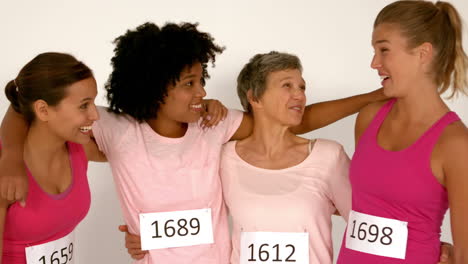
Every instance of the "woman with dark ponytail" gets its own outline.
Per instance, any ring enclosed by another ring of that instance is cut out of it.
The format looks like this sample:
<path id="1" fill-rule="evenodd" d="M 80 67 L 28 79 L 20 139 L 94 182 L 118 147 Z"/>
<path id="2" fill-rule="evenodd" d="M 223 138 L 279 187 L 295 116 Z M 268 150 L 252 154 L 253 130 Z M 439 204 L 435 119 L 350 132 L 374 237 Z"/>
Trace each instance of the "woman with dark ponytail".
<path id="1" fill-rule="evenodd" d="M 24 143 L 23 165 L 28 175 L 29 194 L 24 209 L 19 204 L 0 198 L 0 237 L 0 253 L 2 263 L 12 264 L 37 263 L 68 263 L 73 260 L 73 231 L 77 225 L 87 214 L 90 204 L 90 193 L 86 174 L 88 160 L 99 160 L 103 157 L 97 149 L 84 149 L 82 145 L 90 141 L 90 129 L 93 122 L 99 118 L 93 101 L 97 93 L 96 82 L 90 69 L 71 55 L 59 53 L 44 53 L 37 56 L 22 68 L 18 76 L 6 84 L 5 93 L 12 107 L 8 110 L 29 123 L 30 127 Z M 4 145 L 2 149 L 8 149 L 9 145 Z M 0 157 L 2 147 L 0 144 Z"/>
<path id="2" fill-rule="evenodd" d="M 350 166 L 350 180 L 352 187 L 352 207 L 338 263 L 385 264 L 401 263 L 422 264 L 436 264 L 439 258 L 440 235 L 443 218 L 449 207 L 454 248 L 454 263 L 468 263 L 468 203 L 468 130 L 456 113 L 452 112 L 441 98 L 441 94 L 450 89 L 450 98 L 460 93 L 467 94 L 468 89 L 467 75 L 468 59 L 462 47 L 462 22 L 457 10 L 449 3 L 440 1 L 435 4 L 427 1 L 397 1 L 385 7 L 378 15 L 375 21 L 372 42 L 375 52 L 371 67 L 378 71 L 386 95 L 395 98 L 385 102 L 370 104 L 361 110 L 356 121 L 356 150 Z"/>

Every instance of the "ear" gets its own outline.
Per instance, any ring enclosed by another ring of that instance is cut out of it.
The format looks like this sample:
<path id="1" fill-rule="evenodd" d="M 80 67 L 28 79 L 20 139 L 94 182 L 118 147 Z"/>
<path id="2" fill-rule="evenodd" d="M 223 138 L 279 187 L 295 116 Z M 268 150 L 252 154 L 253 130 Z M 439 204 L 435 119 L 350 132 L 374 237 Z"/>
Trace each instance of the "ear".
<path id="1" fill-rule="evenodd" d="M 247 97 L 248 101 L 252 108 L 261 108 L 261 103 L 257 100 L 259 99 L 254 98 L 253 94 L 251 89 L 247 91 Z"/>
<path id="2" fill-rule="evenodd" d="M 418 52 L 420 60 L 423 65 L 427 65 L 430 66 L 432 62 L 434 54 L 433 46 L 432 44 L 428 42 L 425 42 L 418 47 Z"/>
<path id="3" fill-rule="evenodd" d="M 39 99 L 33 103 L 33 110 L 37 119 L 42 121 L 47 122 L 50 118 L 51 113 L 49 105 L 43 100 Z"/>

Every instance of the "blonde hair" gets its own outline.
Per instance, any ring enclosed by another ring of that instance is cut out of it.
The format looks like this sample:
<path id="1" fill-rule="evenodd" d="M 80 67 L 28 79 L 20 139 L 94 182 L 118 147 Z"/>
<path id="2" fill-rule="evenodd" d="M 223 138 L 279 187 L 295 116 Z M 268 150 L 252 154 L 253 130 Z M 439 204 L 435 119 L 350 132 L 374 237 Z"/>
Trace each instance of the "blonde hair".
<path id="1" fill-rule="evenodd" d="M 388 23 L 398 25 L 402 34 L 407 38 L 409 50 L 427 42 L 431 43 L 435 51 L 435 55 L 432 63 L 434 79 L 439 88 L 439 93 L 441 94 L 447 91 L 451 85 L 452 89 L 449 99 L 461 92 L 468 96 L 468 80 L 467 76 L 468 68 L 468 58 L 462 46 L 462 22 L 459 14 L 453 5 L 449 3 L 441 1 L 434 3 L 420 0 L 410 1 L 398 1 L 384 7 L 377 16 L 374 23 L 374 28 L 383 23 Z"/>

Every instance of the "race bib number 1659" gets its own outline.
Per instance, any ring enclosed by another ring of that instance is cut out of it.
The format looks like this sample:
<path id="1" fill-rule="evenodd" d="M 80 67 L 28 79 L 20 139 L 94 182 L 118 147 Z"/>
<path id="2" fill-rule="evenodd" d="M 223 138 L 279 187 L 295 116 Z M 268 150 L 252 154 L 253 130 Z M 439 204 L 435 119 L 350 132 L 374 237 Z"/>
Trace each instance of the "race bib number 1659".
<path id="1" fill-rule="evenodd" d="M 46 243 L 34 246 L 28 247 L 25 249 L 27 264 L 74 264 L 74 256 L 73 252 L 74 242 L 74 232 L 72 232 L 66 236 L 56 240 Z"/>

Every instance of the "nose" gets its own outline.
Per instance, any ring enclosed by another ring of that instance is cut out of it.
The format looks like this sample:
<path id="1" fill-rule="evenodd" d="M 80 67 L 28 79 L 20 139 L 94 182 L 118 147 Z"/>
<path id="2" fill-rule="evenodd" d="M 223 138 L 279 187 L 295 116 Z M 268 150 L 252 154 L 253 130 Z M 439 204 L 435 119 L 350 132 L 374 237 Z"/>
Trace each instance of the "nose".
<path id="1" fill-rule="evenodd" d="M 93 105 L 89 108 L 89 118 L 90 120 L 95 121 L 99 119 L 99 114 L 97 110 L 97 108 L 95 104 L 91 104 Z"/>
<path id="2" fill-rule="evenodd" d="M 199 97 L 204 98 L 206 96 L 206 92 L 204 88 L 204 85 L 200 84 L 199 84 L 196 90 L 196 95 Z"/>
<path id="3" fill-rule="evenodd" d="M 293 95 L 294 99 L 299 100 L 304 100 L 306 99 L 305 90 L 299 87 L 298 86 L 295 90 L 294 88 L 294 93 Z"/>
<path id="4" fill-rule="evenodd" d="M 381 67 L 381 63 L 379 57 L 378 59 L 377 55 L 374 54 L 373 59 L 372 57 L 371 65 L 370 65 L 372 69 L 377 69 Z"/>

